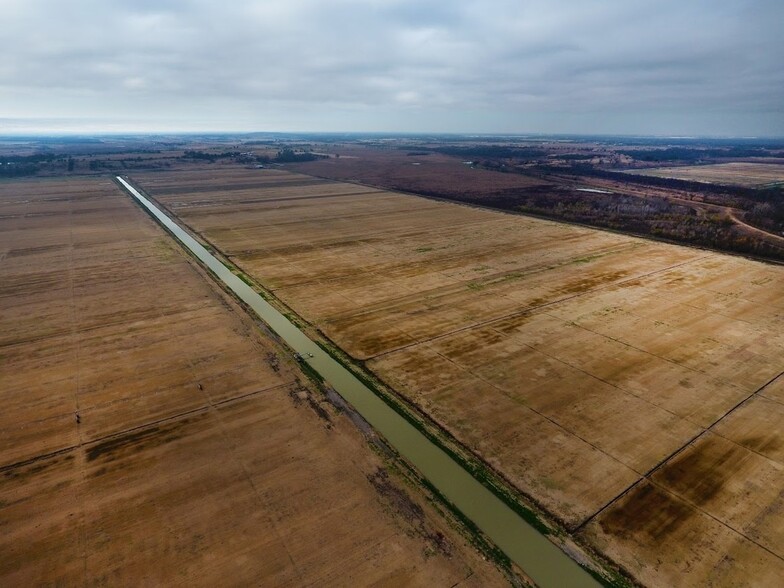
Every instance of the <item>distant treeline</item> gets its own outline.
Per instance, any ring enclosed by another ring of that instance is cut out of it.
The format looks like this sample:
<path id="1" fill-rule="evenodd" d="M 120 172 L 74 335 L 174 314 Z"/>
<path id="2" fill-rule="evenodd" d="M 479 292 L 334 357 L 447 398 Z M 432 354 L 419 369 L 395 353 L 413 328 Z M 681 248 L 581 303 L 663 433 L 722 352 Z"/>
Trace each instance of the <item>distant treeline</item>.
<path id="1" fill-rule="evenodd" d="M 443 146 L 422 148 L 422 151 L 427 151 L 436 152 L 468 159 L 490 158 L 507 159 L 513 158 L 520 159 L 533 159 L 547 156 L 548 152 L 544 149 L 501 145 L 488 145 L 476 144 L 478 145 L 458 146 L 447 145 Z M 411 147 L 401 147 L 399 148 L 409 150 Z"/>
<path id="2" fill-rule="evenodd" d="M 191 150 L 186 150 L 182 157 L 186 159 L 200 160 L 214 162 L 221 159 L 248 160 L 254 161 L 260 163 L 288 163 L 313 161 L 325 157 L 309 152 L 296 152 L 291 149 L 287 148 L 281 150 L 273 157 L 265 155 L 250 155 L 236 151 L 228 151 L 215 153 Z"/>
<path id="3" fill-rule="evenodd" d="M 18 177 L 34 175 L 38 172 L 39 166 L 33 163 L 11 164 L 0 163 L 0 177 Z"/>
<path id="4" fill-rule="evenodd" d="M 10 155 L 0 157 L 0 177 L 20 177 L 34 175 L 40 170 L 42 164 L 50 164 L 56 161 L 66 161 L 70 172 L 73 168 L 72 159 L 50 153 L 38 153 L 26 156 Z"/>
<path id="5" fill-rule="evenodd" d="M 311 152 L 296 152 L 291 149 L 283 149 L 273 158 L 266 156 L 257 156 L 257 160 L 263 163 L 283 163 L 306 162 L 325 158 L 325 156 L 315 154 Z"/>
<path id="6" fill-rule="evenodd" d="M 687 146 L 670 146 L 662 148 L 636 149 L 613 147 L 615 153 L 625 155 L 639 161 L 652 162 L 693 162 L 710 159 L 723 158 L 738 158 L 757 157 L 762 158 L 781 157 L 780 153 L 768 146 L 752 145 L 734 145 L 730 146 L 707 146 L 703 147 Z M 570 154 L 561 154 L 551 149 L 493 144 L 451 145 L 447 144 L 436 147 L 426 147 L 422 149 L 465 158 L 526 159 L 540 159 L 552 155 L 560 159 L 589 159 L 592 155 Z M 410 149 L 410 146 L 402 146 L 398 149 Z"/>
<path id="7" fill-rule="evenodd" d="M 51 162 L 57 159 L 62 159 L 63 155 L 57 155 L 53 153 L 38 153 L 26 156 L 10 155 L 0 156 L 0 162 L 7 164 L 21 164 L 32 163 Z"/>
<path id="8" fill-rule="evenodd" d="M 193 150 L 186 150 L 182 157 L 186 159 L 202 160 L 205 161 L 214 162 L 220 159 L 235 158 L 242 154 L 238 151 L 230 151 L 217 153 L 213 153 Z"/>
<path id="9" fill-rule="evenodd" d="M 618 150 L 618 152 L 633 158 L 638 161 L 655 162 L 678 161 L 686 161 L 690 162 L 709 159 L 722 158 L 763 157 L 779 157 L 779 155 L 767 149 L 754 147 L 739 147 L 701 149 L 699 148 L 673 147 L 662 149 L 640 150 Z"/>
<path id="10" fill-rule="evenodd" d="M 728 206 L 744 210 L 746 221 L 767 231 L 781 234 L 784 230 L 784 191 L 781 187 L 761 188 L 753 188 L 676 179 L 601 170 L 586 165 L 572 167 L 569 173 L 576 172 L 575 176 L 584 176 L 615 180 L 623 182 L 684 191 L 700 194 L 706 203 Z M 539 166 L 538 170 L 564 174 L 563 168 Z"/>
<path id="11" fill-rule="evenodd" d="M 504 209 L 524 212 L 544 217 L 581 223 L 678 242 L 755 255 L 784 261 L 784 248 L 767 242 L 759 237 L 747 235 L 738 230 L 731 219 L 717 214 L 699 215 L 689 206 L 671 202 L 663 198 L 644 198 L 628 195 L 583 193 L 535 189 L 501 192 L 494 196 L 460 199 Z M 774 216 L 784 223 L 784 207 L 777 208 L 771 202 L 755 206 L 745 219 L 771 231 L 776 231 Z M 760 216 L 765 220 L 766 226 L 758 222 Z"/>
<path id="12" fill-rule="evenodd" d="M 616 153 L 628 156 L 638 161 L 653 162 L 666 162 L 670 161 L 691 162 L 719 158 L 766 157 L 780 157 L 781 155 L 767 148 L 756 146 L 698 147 L 686 147 L 674 146 L 658 149 L 613 149 Z M 436 147 L 428 147 L 422 149 L 465 158 L 526 159 L 540 159 L 552 155 L 560 159 L 589 159 L 592 155 L 568 154 L 560 154 L 556 151 L 533 147 L 522 147 L 511 145 L 485 144 L 464 145 L 444 145 Z M 400 147 L 400 149 L 410 149 L 410 147 Z"/>
<path id="13" fill-rule="evenodd" d="M 735 206 L 739 204 L 731 204 L 725 200 L 727 196 L 758 202 L 765 202 L 776 200 L 782 196 L 782 188 L 753 188 L 687 180 L 635 174 L 633 169 L 628 173 L 597 169 L 592 166 L 576 164 L 568 170 L 559 167 L 543 166 L 537 166 L 535 170 L 547 173 L 566 174 L 615 180 L 623 182 L 632 182 L 638 184 L 686 191 L 704 194 L 716 194 L 721 197 L 716 203 Z M 715 201 L 706 197 L 706 201 Z"/>

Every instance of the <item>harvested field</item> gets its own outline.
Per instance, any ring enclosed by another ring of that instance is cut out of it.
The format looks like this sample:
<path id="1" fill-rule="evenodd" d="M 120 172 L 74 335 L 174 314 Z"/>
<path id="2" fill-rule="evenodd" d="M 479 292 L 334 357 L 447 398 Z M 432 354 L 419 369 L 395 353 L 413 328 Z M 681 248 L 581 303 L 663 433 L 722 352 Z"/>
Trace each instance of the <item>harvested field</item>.
<path id="1" fill-rule="evenodd" d="M 649 584 L 731 584 L 740 578 L 767 580 L 784 575 L 784 516 L 780 426 L 770 427 L 771 411 L 758 403 L 782 407 L 781 379 L 765 386 L 784 369 L 784 268 L 743 259 L 592 230 L 332 182 L 307 185 L 308 177 L 284 172 L 239 170 L 225 179 L 201 171 L 134 176 L 146 190 L 328 336 L 430 416 L 576 533 Z M 649 522 L 639 513 L 673 519 Z"/>
<path id="2" fill-rule="evenodd" d="M 296 366 L 127 196 L 106 179 L 51 179 L 0 183 L 0 393 L 4 405 L 0 420 L 0 584 L 8 586 L 57 585 L 360 585 L 502 585 L 505 578 L 458 535 L 421 495 L 406 490 L 350 423 L 322 401 L 320 394 L 302 383 Z"/>
<path id="3" fill-rule="evenodd" d="M 693 166 L 655 168 L 640 170 L 632 170 L 630 174 L 679 179 L 693 181 L 743 186 L 748 187 L 761 187 L 784 183 L 784 165 L 769 163 L 751 163 L 734 162 L 728 163 Z"/>
<path id="4" fill-rule="evenodd" d="M 335 180 L 358 181 L 370 185 L 411 192 L 460 198 L 468 196 L 478 197 L 518 191 L 550 185 L 547 181 L 519 174 L 481 169 L 468 165 L 458 158 L 434 152 L 352 147 L 339 148 L 340 157 L 295 164 L 293 168 L 298 171 Z"/>

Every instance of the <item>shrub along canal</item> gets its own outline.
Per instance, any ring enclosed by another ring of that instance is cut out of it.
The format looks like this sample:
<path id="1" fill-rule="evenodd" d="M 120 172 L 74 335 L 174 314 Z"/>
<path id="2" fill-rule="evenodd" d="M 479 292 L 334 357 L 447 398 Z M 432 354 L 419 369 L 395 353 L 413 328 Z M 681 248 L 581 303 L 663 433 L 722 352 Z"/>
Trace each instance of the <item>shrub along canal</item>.
<path id="1" fill-rule="evenodd" d="M 487 536 L 512 561 L 519 566 L 541 587 L 599 586 L 592 576 L 531 525 L 505 502 L 478 480 L 457 461 L 402 416 L 346 368 L 306 335 L 204 247 L 123 178 L 117 175 L 117 180 L 156 220 L 262 319 L 274 332 L 339 394 L 401 455 L 419 471 L 429 484 Z"/>

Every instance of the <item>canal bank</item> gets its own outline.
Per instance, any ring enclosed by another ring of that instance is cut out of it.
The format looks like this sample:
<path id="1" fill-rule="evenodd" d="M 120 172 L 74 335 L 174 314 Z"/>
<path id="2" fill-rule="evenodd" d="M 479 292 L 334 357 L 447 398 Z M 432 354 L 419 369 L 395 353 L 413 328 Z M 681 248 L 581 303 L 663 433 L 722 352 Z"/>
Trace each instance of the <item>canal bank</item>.
<path id="1" fill-rule="evenodd" d="M 417 469 L 430 486 L 495 543 L 498 548 L 540 586 L 598 586 L 592 576 L 532 526 L 517 512 L 469 472 L 447 452 L 400 414 L 325 350 L 307 336 L 266 300 L 124 179 L 118 176 L 117 180 L 135 200 L 256 314 L 315 372 L 339 394 L 404 458 Z"/>

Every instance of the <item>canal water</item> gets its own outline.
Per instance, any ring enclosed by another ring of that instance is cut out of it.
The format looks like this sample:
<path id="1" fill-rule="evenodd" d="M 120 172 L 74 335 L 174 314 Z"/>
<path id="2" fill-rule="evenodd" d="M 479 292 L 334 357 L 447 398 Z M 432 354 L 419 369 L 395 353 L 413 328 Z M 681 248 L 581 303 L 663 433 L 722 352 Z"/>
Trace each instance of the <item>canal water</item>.
<path id="1" fill-rule="evenodd" d="M 124 179 L 117 175 L 118 180 L 147 211 L 221 280 L 296 352 L 302 355 L 311 367 L 366 420 L 445 497 L 492 540 L 500 549 L 541 587 L 578 587 L 599 585 L 588 573 L 454 460 L 308 337 L 205 248 Z"/>

